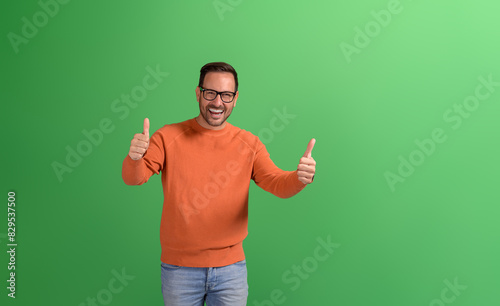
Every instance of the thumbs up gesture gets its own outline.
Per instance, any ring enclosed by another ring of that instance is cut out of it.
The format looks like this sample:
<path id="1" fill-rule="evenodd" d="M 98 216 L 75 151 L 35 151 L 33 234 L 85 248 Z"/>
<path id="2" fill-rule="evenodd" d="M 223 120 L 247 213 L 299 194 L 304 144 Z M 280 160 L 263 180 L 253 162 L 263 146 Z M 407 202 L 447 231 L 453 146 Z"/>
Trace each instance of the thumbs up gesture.
<path id="1" fill-rule="evenodd" d="M 305 184 L 309 184 L 314 180 L 316 162 L 311 156 L 313 148 L 316 142 L 315 138 L 311 139 L 303 156 L 300 160 L 297 170 L 298 179 Z"/>
<path id="2" fill-rule="evenodd" d="M 130 158 L 134 160 L 138 160 L 142 158 L 147 150 L 149 145 L 149 119 L 145 117 L 143 128 L 143 133 L 139 134 L 135 134 L 134 137 L 131 142 L 129 153 Z"/>

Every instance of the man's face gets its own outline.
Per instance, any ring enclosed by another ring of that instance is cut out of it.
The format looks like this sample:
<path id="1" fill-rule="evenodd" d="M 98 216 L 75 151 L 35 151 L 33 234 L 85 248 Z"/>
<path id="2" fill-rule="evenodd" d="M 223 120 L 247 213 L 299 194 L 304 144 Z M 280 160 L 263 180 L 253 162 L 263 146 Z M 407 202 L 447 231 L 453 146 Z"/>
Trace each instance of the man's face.
<path id="1" fill-rule="evenodd" d="M 234 106 L 235 107 L 238 96 L 238 91 L 236 94 L 232 102 L 226 103 L 221 100 L 220 93 L 214 100 L 210 101 L 204 98 L 203 93 L 198 86 L 196 92 L 197 99 L 199 103 L 200 112 L 200 116 L 198 116 L 199 122 L 204 127 L 212 129 L 219 129 L 225 126 L 225 122 L 230 115 Z M 235 81 L 233 75 L 228 72 L 210 72 L 205 75 L 204 84 L 202 85 L 202 89 L 213 90 L 220 92 L 235 92 Z"/>

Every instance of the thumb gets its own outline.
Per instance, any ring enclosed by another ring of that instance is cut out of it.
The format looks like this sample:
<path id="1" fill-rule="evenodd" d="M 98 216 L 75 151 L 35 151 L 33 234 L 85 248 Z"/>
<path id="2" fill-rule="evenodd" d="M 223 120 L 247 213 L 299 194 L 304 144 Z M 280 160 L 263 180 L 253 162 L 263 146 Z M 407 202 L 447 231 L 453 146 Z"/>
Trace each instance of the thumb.
<path id="1" fill-rule="evenodd" d="M 314 147 L 316 141 L 314 137 L 313 139 L 311 139 L 307 146 L 307 148 L 303 156 L 304 157 L 309 157 L 307 158 L 311 157 L 311 153 Z"/>
<path id="2" fill-rule="evenodd" d="M 150 125 L 149 120 L 150 119 L 146 118 L 144 120 L 143 130 L 143 134 L 147 136 L 149 139 L 149 129 Z"/>

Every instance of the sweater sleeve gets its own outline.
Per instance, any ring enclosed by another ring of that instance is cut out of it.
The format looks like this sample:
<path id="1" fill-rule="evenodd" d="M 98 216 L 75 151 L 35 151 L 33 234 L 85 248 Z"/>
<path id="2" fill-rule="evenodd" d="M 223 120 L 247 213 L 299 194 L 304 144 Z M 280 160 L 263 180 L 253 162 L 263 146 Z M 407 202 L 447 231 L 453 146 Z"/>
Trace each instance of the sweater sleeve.
<path id="1" fill-rule="evenodd" d="M 288 198 L 293 196 L 305 188 L 306 184 L 304 184 L 298 180 L 297 171 L 285 171 L 276 166 L 270 157 L 270 155 L 264 145 L 258 140 L 258 147 L 255 155 L 252 174 L 252 178 L 259 187 L 281 198 Z"/>
<path id="2" fill-rule="evenodd" d="M 122 165 L 122 178 L 126 185 L 141 185 L 147 182 L 153 174 L 159 174 L 163 170 L 165 163 L 165 150 L 162 134 L 156 131 L 151 138 L 149 146 L 142 159 L 136 160 L 131 159 L 127 153 Z"/>

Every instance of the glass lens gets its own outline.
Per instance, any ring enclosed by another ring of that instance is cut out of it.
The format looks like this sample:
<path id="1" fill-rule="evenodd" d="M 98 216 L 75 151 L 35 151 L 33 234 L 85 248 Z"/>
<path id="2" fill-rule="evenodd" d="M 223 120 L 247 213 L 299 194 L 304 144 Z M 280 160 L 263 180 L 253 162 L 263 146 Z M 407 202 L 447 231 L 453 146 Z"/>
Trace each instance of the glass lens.
<path id="1" fill-rule="evenodd" d="M 233 100 L 234 94 L 232 93 L 221 93 L 221 98 L 223 102 L 231 102 Z"/>
<path id="2" fill-rule="evenodd" d="M 210 100 L 214 100 L 216 98 L 217 94 L 215 91 L 208 90 L 204 90 L 203 93 L 205 99 Z"/>

